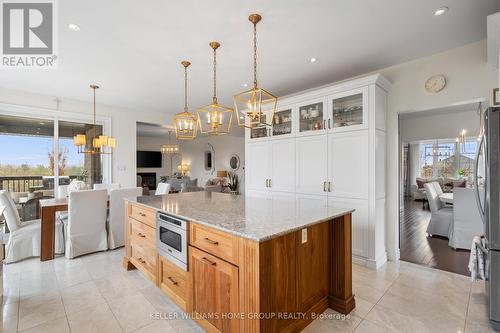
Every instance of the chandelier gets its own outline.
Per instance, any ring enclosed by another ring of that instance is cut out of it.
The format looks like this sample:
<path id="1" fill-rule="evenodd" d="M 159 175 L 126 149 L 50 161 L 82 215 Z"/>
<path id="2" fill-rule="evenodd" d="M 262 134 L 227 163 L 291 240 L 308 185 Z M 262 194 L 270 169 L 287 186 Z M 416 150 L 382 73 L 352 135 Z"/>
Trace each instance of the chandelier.
<path id="1" fill-rule="evenodd" d="M 252 89 L 239 93 L 233 97 L 238 126 L 241 126 L 250 128 L 262 125 L 272 126 L 272 122 L 276 108 L 278 98 L 266 90 L 258 87 L 257 74 L 257 32 L 256 28 L 257 24 L 263 18 L 258 14 L 251 14 L 248 19 L 253 25 L 253 42 L 254 46 L 253 50 L 254 70 L 254 84 Z"/>
<path id="2" fill-rule="evenodd" d="M 164 154 L 173 154 L 178 153 L 180 149 L 178 144 L 172 144 L 170 139 L 171 133 L 171 132 L 169 129 L 168 136 L 168 143 L 161 146 L 161 153 Z"/>
<path id="3" fill-rule="evenodd" d="M 232 121 L 233 109 L 219 104 L 217 99 L 216 88 L 216 50 L 220 47 L 220 43 L 214 41 L 209 44 L 213 51 L 213 92 L 212 103 L 202 107 L 197 110 L 198 120 L 199 120 L 200 132 L 206 134 L 214 135 L 229 134 Z"/>
<path id="4" fill-rule="evenodd" d="M 96 113 L 96 90 L 100 87 L 92 83 L 90 87 L 93 91 L 93 132 L 91 144 L 91 147 L 87 148 L 87 134 L 78 134 L 73 137 L 74 144 L 77 148 L 77 152 L 81 154 L 112 154 L 112 149 L 116 147 L 116 139 L 112 137 L 108 137 L 104 135 L 97 136 Z M 104 150 L 108 146 L 109 151 Z"/>
<path id="5" fill-rule="evenodd" d="M 174 115 L 173 120 L 176 133 L 176 138 L 183 140 L 188 140 L 196 138 L 197 133 L 198 119 L 197 115 L 193 114 L 188 111 L 187 96 L 187 68 L 192 64 L 187 61 L 182 61 L 181 63 L 184 67 L 184 103 L 184 111 L 180 113 Z"/>

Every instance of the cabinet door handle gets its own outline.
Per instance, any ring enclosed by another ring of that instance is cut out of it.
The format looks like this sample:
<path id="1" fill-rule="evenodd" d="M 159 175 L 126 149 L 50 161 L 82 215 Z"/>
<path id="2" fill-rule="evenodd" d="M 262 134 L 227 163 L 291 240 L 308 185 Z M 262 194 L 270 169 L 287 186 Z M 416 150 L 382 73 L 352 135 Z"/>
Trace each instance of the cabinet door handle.
<path id="1" fill-rule="evenodd" d="M 142 238 L 145 238 L 146 236 L 144 234 L 140 233 L 138 233 L 138 236 Z"/>
<path id="2" fill-rule="evenodd" d="M 220 242 L 214 241 L 208 238 L 204 238 L 205 241 L 213 245 L 218 245 L 219 243 Z"/>
<path id="3" fill-rule="evenodd" d="M 179 283 L 175 281 L 172 277 L 168 277 L 168 279 L 173 285 L 177 286 L 178 284 Z"/>
<path id="4" fill-rule="evenodd" d="M 326 183 L 328 182 L 324 181 L 323 187 L 323 191 L 326 192 Z"/>
<path id="5" fill-rule="evenodd" d="M 273 180 L 269 179 L 269 188 L 273 187 L 272 186 L 272 181 Z"/>
<path id="6" fill-rule="evenodd" d="M 208 264 L 212 266 L 216 266 L 216 262 L 214 262 L 210 260 L 205 257 L 203 257 L 202 260 L 203 261 Z"/>
<path id="7" fill-rule="evenodd" d="M 330 129 L 331 128 L 331 124 L 329 123 L 331 123 L 331 119 L 328 119 L 328 128 Z"/>
<path id="8" fill-rule="evenodd" d="M 323 120 L 323 129 L 326 129 L 326 120 Z"/>
<path id="9" fill-rule="evenodd" d="M 139 212 L 139 215 L 143 217 L 146 217 L 146 214 L 145 213 Z"/>
<path id="10" fill-rule="evenodd" d="M 268 186 L 268 179 L 264 180 L 266 181 L 266 189 Z"/>
<path id="11" fill-rule="evenodd" d="M 143 264 L 144 264 L 147 262 L 141 258 L 136 259 Z"/>
<path id="12" fill-rule="evenodd" d="M 328 192 L 331 192 L 331 183 L 329 180 L 328 185 Z"/>

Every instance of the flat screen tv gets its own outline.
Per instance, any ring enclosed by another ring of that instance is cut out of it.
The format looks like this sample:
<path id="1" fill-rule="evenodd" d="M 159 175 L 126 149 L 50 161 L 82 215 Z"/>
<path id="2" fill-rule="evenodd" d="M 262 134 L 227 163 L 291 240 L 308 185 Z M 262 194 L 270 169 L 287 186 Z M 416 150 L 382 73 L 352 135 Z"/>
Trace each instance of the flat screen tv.
<path id="1" fill-rule="evenodd" d="M 137 168 L 161 168 L 162 166 L 162 156 L 161 152 L 151 151 L 137 151 Z"/>

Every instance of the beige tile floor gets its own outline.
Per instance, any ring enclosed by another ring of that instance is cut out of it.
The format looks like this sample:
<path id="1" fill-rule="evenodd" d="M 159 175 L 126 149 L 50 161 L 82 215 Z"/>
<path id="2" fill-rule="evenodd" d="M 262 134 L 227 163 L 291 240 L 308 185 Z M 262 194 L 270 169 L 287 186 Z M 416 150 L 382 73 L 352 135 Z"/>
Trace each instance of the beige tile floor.
<path id="1" fill-rule="evenodd" d="M 193 322 L 179 318 L 161 320 L 151 319 L 150 315 L 155 313 L 181 316 L 181 310 L 160 291 L 137 271 L 126 272 L 122 267 L 123 249 L 85 256 L 70 261 L 60 256 L 53 261 L 41 263 L 38 259 L 31 259 L 4 266 L 4 293 L 0 332 L 142 332 L 203 332 Z M 472 283 L 465 277 L 401 262 L 386 264 L 382 269 L 375 271 L 357 265 L 353 267 L 354 279 L 353 284 L 357 305 L 355 310 L 347 319 L 330 310 L 325 311 L 323 319 L 316 320 L 303 331 L 305 332 L 492 332 L 487 319 L 483 283 Z"/>

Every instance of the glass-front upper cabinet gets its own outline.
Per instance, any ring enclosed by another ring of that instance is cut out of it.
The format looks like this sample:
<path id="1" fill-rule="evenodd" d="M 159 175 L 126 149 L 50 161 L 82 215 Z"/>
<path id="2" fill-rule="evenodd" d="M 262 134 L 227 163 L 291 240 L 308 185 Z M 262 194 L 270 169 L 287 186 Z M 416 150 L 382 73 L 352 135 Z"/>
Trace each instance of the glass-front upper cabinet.
<path id="1" fill-rule="evenodd" d="M 257 124 L 250 128 L 250 139 L 254 139 L 265 138 L 271 135 L 270 127 L 264 124 Z M 261 116 L 263 117 L 262 122 L 266 122 L 265 115 Z"/>
<path id="2" fill-rule="evenodd" d="M 335 130 L 346 129 L 356 129 L 353 127 L 363 127 L 366 123 L 367 119 L 366 118 L 367 106 L 366 102 L 367 97 L 365 89 L 355 89 L 357 90 L 336 95 L 331 97 L 331 126 L 328 127 Z"/>
<path id="3" fill-rule="evenodd" d="M 273 121 L 272 134 L 274 136 L 284 136 L 292 134 L 292 129 L 293 131 L 292 125 L 293 121 L 292 116 L 292 108 L 286 108 L 275 112 Z"/>
<path id="4" fill-rule="evenodd" d="M 298 114 L 299 122 L 299 134 L 313 134 L 314 131 L 319 133 L 326 128 L 326 119 L 325 104 L 323 100 L 319 100 L 308 103 L 299 106 Z"/>

